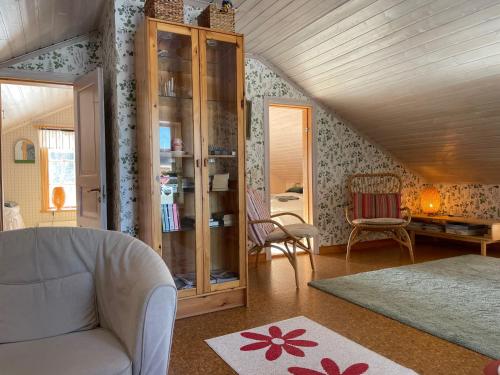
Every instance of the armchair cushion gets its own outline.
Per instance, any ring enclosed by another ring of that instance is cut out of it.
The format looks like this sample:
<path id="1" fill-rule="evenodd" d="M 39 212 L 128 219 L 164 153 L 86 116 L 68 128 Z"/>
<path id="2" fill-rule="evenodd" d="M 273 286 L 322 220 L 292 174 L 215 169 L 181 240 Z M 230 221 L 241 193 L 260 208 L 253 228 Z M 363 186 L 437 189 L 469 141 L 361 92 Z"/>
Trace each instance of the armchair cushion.
<path id="1" fill-rule="evenodd" d="M 296 237 L 301 238 L 311 238 L 319 234 L 317 228 L 312 225 L 303 223 L 298 223 L 296 224 L 285 225 L 284 228 Z M 269 242 L 278 242 L 287 238 L 289 236 L 279 228 L 277 228 L 267 236 L 266 241 Z"/>
<path id="2" fill-rule="evenodd" d="M 0 309 L 0 344 L 48 337 L 76 331 L 91 329 L 98 325 L 98 320 L 94 272 L 96 250 L 86 232 L 81 232 L 79 236 L 62 236 L 57 230 L 51 231 L 49 235 L 40 236 L 41 229 L 29 229 L 10 231 L 1 233 L 0 250 Z"/>
<path id="3" fill-rule="evenodd" d="M 79 332 L 43 339 L 0 345 L 0 352 L 1 374 L 30 375 L 34 374 L 45 375 L 66 374 L 77 375 L 99 375 L 103 374 L 122 375 L 132 375 L 132 362 L 119 340 L 109 330 L 98 328 L 89 331 Z"/>

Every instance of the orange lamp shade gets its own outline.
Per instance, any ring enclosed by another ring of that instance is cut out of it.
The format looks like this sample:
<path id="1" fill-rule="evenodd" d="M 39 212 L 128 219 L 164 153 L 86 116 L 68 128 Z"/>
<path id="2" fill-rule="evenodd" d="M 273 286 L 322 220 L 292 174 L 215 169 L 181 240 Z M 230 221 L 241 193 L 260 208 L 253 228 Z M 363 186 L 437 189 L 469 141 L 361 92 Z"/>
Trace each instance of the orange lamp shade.
<path id="1" fill-rule="evenodd" d="M 427 214 L 434 214 L 438 212 L 440 208 L 441 203 L 440 194 L 438 190 L 434 187 L 428 187 L 423 189 L 421 193 L 421 207 L 423 212 Z"/>
<path id="2" fill-rule="evenodd" d="M 65 203 L 65 192 L 63 187 L 54 187 L 52 193 L 52 202 L 56 208 L 57 210 L 61 210 Z"/>

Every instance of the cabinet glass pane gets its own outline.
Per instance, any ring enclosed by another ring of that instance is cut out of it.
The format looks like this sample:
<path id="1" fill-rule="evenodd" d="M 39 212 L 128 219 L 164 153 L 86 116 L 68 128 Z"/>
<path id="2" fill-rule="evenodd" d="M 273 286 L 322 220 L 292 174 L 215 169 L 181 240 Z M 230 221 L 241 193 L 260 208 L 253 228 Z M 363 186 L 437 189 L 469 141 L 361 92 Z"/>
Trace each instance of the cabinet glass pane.
<path id="1" fill-rule="evenodd" d="M 238 129 L 236 67 L 236 44 L 212 40 L 207 40 L 206 50 L 207 62 L 207 78 L 208 138 L 208 163 L 210 220 L 208 224 L 210 228 L 210 268 L 212 284 L 239 280 L 239 235 L 238 214 L 239 210 L 238 189 Z"/>
<path id="2" fill-rule="evenodd" d="M 166 32 L 159 32 L 157 42 L 158 48 L 159 142 L 160 168 L 159 172 L 162 239 L 162 256 L 173 275 L 178 289 L 189 289 L 196 288 L 196 253 L 195 188 L 194 143 L 192 82 L 192 48 L 190 36 L 182 35 Z"/>

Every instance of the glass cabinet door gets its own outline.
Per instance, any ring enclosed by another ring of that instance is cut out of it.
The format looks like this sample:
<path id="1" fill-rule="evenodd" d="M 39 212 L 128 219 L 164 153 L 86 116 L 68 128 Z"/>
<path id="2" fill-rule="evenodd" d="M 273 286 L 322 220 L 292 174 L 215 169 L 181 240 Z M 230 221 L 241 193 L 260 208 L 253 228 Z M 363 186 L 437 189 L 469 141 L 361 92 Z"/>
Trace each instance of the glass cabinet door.
<path id="1" fill-rule="evenodd" d="M 200 110 L 197 103 L 199 90 L 194 84 L 198 85 L 199 66 L 196 46 L 198 34 L 189 32 L 185 34 L 168 31 L 168 27 L 164 26 L 157 32 L 157 55 L 158 77 L 157 85 L 158 97 L 158 124 L 157 145 L 159 162 L 156 166 L 159 186 L 159 193 L 161 240 L 162 257 L 172 273 L 181 296 L 195 294 L 197 289 L 202 287 L 202 275 L 197 275 L 197 248 L 201 242 L 198 233 L 201 235 L 200 224 L 197 219 L 197 206 L 201 200 L 200 182 L 196 160 L 200 159 L 199 130 L 196 130 L 195 113 Z"/>
<path id="2" fill-rule="evenodd" d="M 240 252 L 242 241 L 240 225 L 242 221 L 240 215 L 244 209 L 241 198 L 242 189 L 244 182 L 244 155 L 240 142 L 244 142 L 242 130 L 242 88 L 242 82 L 241 49 L 237 44 L 237 39 L 228 35 L 218 38 L 219 34 L 212 32 L 200 32 L 202 92 L 202 129 L 203 139 L 202 148 L 204 164 L 203 175 L 205 200 L 203 220 L 208 227 L 205 231 L 206 254 L 204 259 L 209 260 L 205 266 L 205 279 L 210 281 L 205 291 L 211 291 L 238 286 L 241 277 Z"/>

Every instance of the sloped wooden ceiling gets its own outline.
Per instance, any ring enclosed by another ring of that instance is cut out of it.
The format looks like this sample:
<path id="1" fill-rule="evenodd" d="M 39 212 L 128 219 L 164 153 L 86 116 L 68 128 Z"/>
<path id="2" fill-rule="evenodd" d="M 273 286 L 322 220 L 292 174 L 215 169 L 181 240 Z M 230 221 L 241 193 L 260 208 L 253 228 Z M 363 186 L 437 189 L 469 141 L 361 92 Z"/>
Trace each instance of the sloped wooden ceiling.
<path id="1" fill-rule="evenodd" d="M 237 30 L 246 35 L 246 51 L 260 57 L 275 66 L 311 95 L 333 109 L 361 132 L 390 152 L 408 166 L 432 182 L 465 183 L 500 183 L 500 0 L 293 0 L 237 0 Z"/>
<path id="2" fill-rule="evenodd" d="M 73 104 L 73 88 L 63 88 L 36 86 L 8 84 L 1 84 L 2 131 L 5 131 L 54 111 Z"/>
<path id="3" fill-rule="evenodd" d="M 105 0 L 0 0 L 0 62 L 58 43 L 71 38 L 85 34 L 97 28 Z"/>

